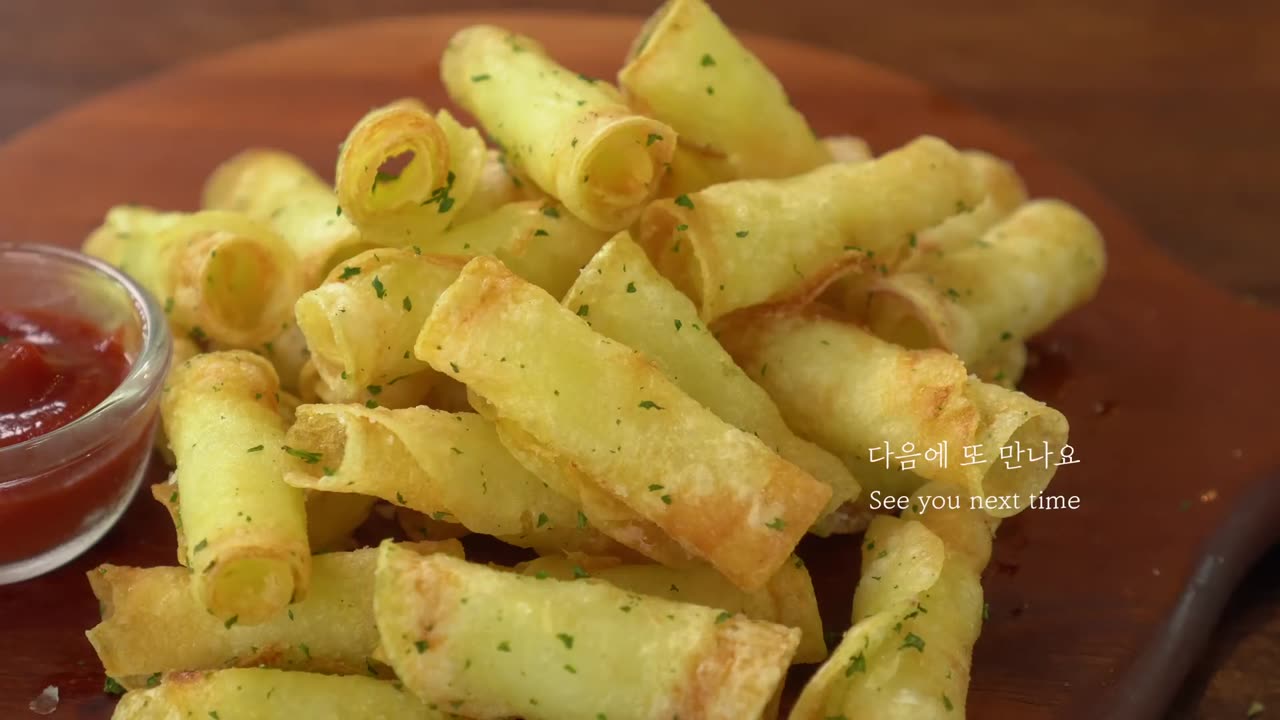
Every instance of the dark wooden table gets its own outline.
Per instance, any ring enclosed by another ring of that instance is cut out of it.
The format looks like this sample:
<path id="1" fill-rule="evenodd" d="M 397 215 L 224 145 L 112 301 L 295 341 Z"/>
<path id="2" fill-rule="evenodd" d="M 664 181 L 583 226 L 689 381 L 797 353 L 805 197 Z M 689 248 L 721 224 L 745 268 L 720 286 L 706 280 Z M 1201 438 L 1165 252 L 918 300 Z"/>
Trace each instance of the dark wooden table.
<path id="1" fill-rule="evenodd" d="M 794 0 L 784 3 L 717 0 L 716 7 L 732 26 L 835 48 L 911 74 L 991 114 L 1090 180 L 1170 252 L 1213 282 L 1257 302 L 1280 306 L 1280 205 L 1270 196 L 1280 185 L 1280 4 L 1267 0 L 1211 4 L 1198 0 L 1023 0 L 1019 2 L 924 0 L 908 3 L 831 0 Z M 362 0 L 262 0 L 166 2 L 162 0 L 6 0 L 0 4 L 0 141 L 54 112 L 117 85 L 201 55 L 306 28 L 370 16 L 487 8 L 533 7 L 644 14 L 654 6 L 644 0 L 544 0 L 534 3 L 481 0 Z M 1269 708 L 1262 717 L 1280 717 L 1280 551 L 1272 550 L 1236 594 L 1213 645 L 1185 685 L 1171 718 L 1243 718 L 1254 701 Z"/>

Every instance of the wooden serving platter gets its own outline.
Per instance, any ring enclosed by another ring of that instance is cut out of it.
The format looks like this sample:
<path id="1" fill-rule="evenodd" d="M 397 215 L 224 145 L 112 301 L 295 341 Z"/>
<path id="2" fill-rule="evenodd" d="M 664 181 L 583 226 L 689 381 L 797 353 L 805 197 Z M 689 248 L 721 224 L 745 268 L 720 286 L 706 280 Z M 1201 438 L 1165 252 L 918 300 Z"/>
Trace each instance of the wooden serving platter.
<path id="1" fill-rule="evenodd" d="M 1079 464 L 1061 468 L 1049 492 L 1081 497 L 1079 510 L 1026 512 L 1003 525 L 985 582 L 992 614 L 977 645 L 969 708 L 972 718 L 1152 718 L 1164 708 L 1202 647 L 1230 591 L 1257 556 L 1280 537 L 1280 402 L 1280 314 L 1234 300 L 1171 261 L 1090 187 L 990 120 L 910 80 L 852 58 L 780 40 L 748 36 L 747 43 L 773 68 L 819 133 L 859 133 L 880 152 L 924 132 L 940 135 L 958 146 L 981 148 L 1013 160 L 1036 196 L 1061 196 L 1094 217 L 1107 239 L 1110 267 L 1099 297 L 1040 338 L 1023 389 L 1066 413 Z M 203 178 L 215 164 L 247 146 L 273 146 L 295 152 L 328 174 L 347 130 L 369 107 L 411 94 L 437 106 L 446 102 L 438 77 L 438 58 L 448 37 L 462 25 L 491 21 L 537 37 L 565 64 L 593 76 L 613 77 L 641 20 L 560 14 L 492 14 L 383 19 L 254 45 L 146 79 L 54 117 L 0 147 L 0 238 L 77 246 L 112 204 L 135 202 L 176 209 L 194 209 Z M 163 511 L 142 493 L 120 525 L 86 555 L 51 575 L 0 589 L 0 717 L 26 717 L 28 703 L 48 684 L 61 688 L 60 718 L 108 718 L 115 700 L 101 693 L 103 673 L 83 633 L 99 616 L 83 573 L 101 562 L 147 565 L 174 563 L 173 532 Z M 800 548 L 816 578 L 829 631 L 845 627 L 857 572 L 856 541 L 809 541 Z M 794 690 L 807 673 L 795 673 L 789 684 Z"/>

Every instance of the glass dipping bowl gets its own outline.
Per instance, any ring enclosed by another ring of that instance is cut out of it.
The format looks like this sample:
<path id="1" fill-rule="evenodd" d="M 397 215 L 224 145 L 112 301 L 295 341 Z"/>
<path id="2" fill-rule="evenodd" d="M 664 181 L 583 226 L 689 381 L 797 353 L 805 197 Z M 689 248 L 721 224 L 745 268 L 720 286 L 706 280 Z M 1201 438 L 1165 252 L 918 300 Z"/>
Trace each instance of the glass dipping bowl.
<path id="1" fill-rule="evenodd" d="M 135 494 L 150 459 L 157 422 L 158 398 L 169 366 L 172 342 L 162 309 L 148 293 L 120 271 L 96 259 L 59 247 L 0 242 L 0 308 L 43 311 L 82 320 L 117 338 L 130 364 L 122 383 L 87 414 L 46 433 L 0 449 L 0 584 L 15 583 L 47 572 L 72 560 L 99 540 L 121 516 Z"/>

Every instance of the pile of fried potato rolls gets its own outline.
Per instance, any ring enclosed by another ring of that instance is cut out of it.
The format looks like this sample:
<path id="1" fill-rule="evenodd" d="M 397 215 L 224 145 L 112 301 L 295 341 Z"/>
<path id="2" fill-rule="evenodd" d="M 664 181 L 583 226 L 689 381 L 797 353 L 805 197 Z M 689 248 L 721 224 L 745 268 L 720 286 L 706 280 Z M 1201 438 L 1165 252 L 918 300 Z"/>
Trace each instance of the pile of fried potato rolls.
<path id="1" fill-rule="evenodd" d="M 889 446 L 1066 446 L 1069 426 L 1061 413 L 1015 390 L 1028 359 L 1025 341 L 1094 295 L 1106 264 L 1101 237 L 1088 218 L 1059 199 L 1032 199 L 1011 164 L 930 136 L 875 154 L 857 136 L 818 137 L 770 71 L 701 0 L 668 0 L 637 37 L 614 84 L 562 66 L 534 39 L 492 26 L 466 27 L 448 43 L 439 68 L 450 97 L 477 122 L 411 99 L 391 99 L 359 120 L 340 147 L 333 185 L 284 150 L 248 149 L 213 170 L 196 211 L 114 207 L 84 249 L 125 269 L 162 300 L 181 348 L 164 389 L 160 446 L 174 472 L 151 491 L 175 522 L 176 565 L 149 569 L 104 565 L 88 573 L 103 619 L 87 633 L 114 688 L 124 690 L 115 718 L 526 718 L 530 720 L 776 719 L 791 665 L 820 664 L 788 715 L 795 720 L 963 717 L 973 650 L 984 619 L 981 579 L 998 523 L 1048 486 L 1057 466 L 920 462 L 912 471 L 876 465 L 873 449 Z M 844 638 L 829 650 L 812 578 L 795 549 L 805 536 L 848 553 L 845 573 L 861 577 L 853 604 L 826 624 Z M 909 496 L 959 495 L 961 508 L 871 512 L 872 491 Z M 984 500 L 1016 496 L 1015 510 Z"/>

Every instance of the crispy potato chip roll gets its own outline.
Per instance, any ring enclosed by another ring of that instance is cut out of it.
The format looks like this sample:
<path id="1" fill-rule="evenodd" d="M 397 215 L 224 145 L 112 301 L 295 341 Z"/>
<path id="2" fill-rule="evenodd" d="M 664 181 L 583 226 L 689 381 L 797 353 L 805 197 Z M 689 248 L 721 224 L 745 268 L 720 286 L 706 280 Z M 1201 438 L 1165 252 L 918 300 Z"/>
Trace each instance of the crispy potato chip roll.
<path id="1" fill-rule="evenodd" d="M 832 161 L 840 163 L 856 163 L 869 161 L 874 158 L 874 154 L 866 141 L 860 137 L 849 135 L 825 136 L 821 141 Z"/>
<path id="2" fill-rule="evenodd" d="M 589 225 L 605 231 L 617 231 L 633 222 L 655 190 L 676 146 L 676 133 L 665 124 L 633 112 L 610 83 L 585 77 L 556 64 L 536 41 L 493 26 L 477 25 L 462 30 L 451 39 L 442 58 L 441 75 L 450 97 L 480 121 L 512 164 Z"/>
<path id="3" fill-rule="evenodd" d="M 902 519 L 880 516 L 872 524 L 863 543 L 863 570 L 854 601 L 854 625 L 829 661 L 805 688 L 790 717 L 794 720 L 820 720 L 831 716 L 901 718 L 964 718 L 973 648 L 981 629 L 984 604 L 980 576 L 990 557 L 993 532 L 998 521 L 980 510 L 973 510 L 959 488 L 936 482 L 922 487 Z"/>
<path id="4" fill-rule="evenodd" d="M 485 162 L 485 144 L 478 131 L 460 125 L 447 110 L 441 110 L 433 117 L 421 102 L 407 98 L 373 109 L 358 121 L 340 148 L 335 183 L 339 204 L 367 241 L 390 246 L 405 246 L 421 242 L 440 233 L 455 218 L 473 195 Z"/>
<path id="5" fill-rule="evenodd" d="M 585 319 L 593 330 L 639 351 L 655 362 L 672 382 L 725 421 L 757 437 L 781 456 L 833 488 L 824 516 L 859 495 L 859 486 L 841 460 L 791 432 L 768 394 L 755 384 L 702 325 L 692 302 L 656 271 L 642 251 L 624 231 L 612 239 L 588 264 L 561 303 Z"/>
<path id="6" fill-rule="evenodd" d="M 504 205 L 477 220 L 458 226 L 424 248 L 430 252 L 465 257 L 491 255 L 501 260 L 514 273 L 560 298 L 577 277 L 580 270 L 610 237 L 609 233 L 595 229 L 572 215 L 561 204 L 542 201 L 523 201 Z"/>
<path id="7" fill-rule="evenodd" d="M 870 162 L 827 164 L 806 174 L 782 180 L 743 180 L 715 185 L 693 194 L 652 202 L 639 221 L 639 240 L 657 268 L 698 305 L 701 316 L 708 322 L 738 309 L 764 303 L 814 296 L 842 273 L 860 264 L 890 262 L 907 251 L 910 237 L 955 213 L 958 205 L 973 206 L 981 199 L 980 190 L 961 154 L 939 139 L 924 137 Z"/>
<path id="8" fill-rule="evenodd" d="M 244 350 L 201 354 L 183 364 L 172 374 L 162 397 L 162 417 L 177 461 L 176 482 L 181 496 L 180 519 L 185 536 L 190 542 L 187 565 L 193 572 L 192 588 L 197 598 L 219 619 L 248 625 L 263 622 L 284 611 L 287 604 L 306 597 L 311 564 L 302 491 L 284 484 L 282 477 L 290 465 L 298 460 L 284 444 L 284 423 L 277 411 L 279 383 L 268 361 Z M 315 462 L 310 456 L 298 452 L 302 462 Z"/>
<path id="9" fill-rule="evenodd" d="M 190 214 L 161 212 L 137 206 L 120 206 L 109 211 L 103 223 L 85 242 L 84 251 L 124 270 L 163 302 L 173 332 L 187 336 L 198 343 L 209 339 L 236 348 L 252 348 L 272 338 L 288 318 L 290 305 L 302 291 L 302 279 L 288 245 L 268 226 L 235 212 L 205 211 Z"/>
<path id="10" fill-rule="evenodd" d="M 823 316 L 821 308 L 786 307 L 741 314 L 717 328 L 719 340 L 751 377 L 770 393 L 788 424 L 798 433 L 841 457 L 864 483 L 864 491 L 898 493 L 914 491 L 918 477 L 949 481 L 976 496 L 1019 496 L 1017 509 L 1001 507 L 992 513 L 1004 517 L 1026 508 L 1030 497 L 1042 492 L 1057 469 L 1049 457 L 1065 445 L 1069 426 L 1061 413 L 1021 393 L 972 379 L 957 356 L 937 350 L 908 350 L 878 338 L 863 329 Z M 900 472 L 899 460 L 893 460 L 892 471 L 871 472 L 873 461 L 889 468 L 884 446 L 895 456 L 916 451 L 913 473 Z M 1002 447 L 1036 450 L 1044 463 L 999 459 Z M 921 456 L 945 442 L 946 463 Z M 977 446 L 977 462 L 970 462 L 965 447 Z"/>
<path id="11" fill-rule="evenodd" d="M 1020 344 L 1095 295 L 1105 269 L 1105 250 L 1100 232 L 1084 215 L 1066 203 L 1054 200 L 1040 200 L 1024 205 L 969 246 L 937 256 L 923 256 L 908 269 L 872 285 L 868 319 L 870 329 L 878 335 L 910 348 L 937 347 L 956 353 L 972 371 L 993 381 L 1015 381 L 1023 369 L 1017 359 L 1026 357 Z"/>
<path id="12" fill-rule="evenodd" d="M 622 720 L 677 717 L 735 720 L 757 717 L 770 700 L 799 642 L 801 631 L 734 615 L 726 617 L 716 609 L 630 593 L 602 582 L 567 582 L 523 576 L 440 556 L 421 557 L 384 542 L 376 571 L 375 610 L 383 651 L 406 686 L 424 700 L 446 706 L 467 717 L 482 719 L 518 716 L 531 720 Z"/>
<path id="13" fill-rule="evenodd" d="M 454 226 L 462 225 L 485 216 L 506 204 L 529 200 L 545 200 L 546 196 L 528 178 L 523 176 L 508 164 L 504 155 L 493 149 L 487 149 L 472 196 L 465 205 L 461 207 L 452 222 Z"/>
<path id="14" fill-rule="evenodd" d="M 279 720 L 283 718 L 306 718 L 310 720 L 344 720 L 350 718 L 373 720 L 443 720 L 450 716 L 428 706 L 394 683 L 368 677 L 324 675 L 259 668 L 242 668 L 203 673 L 183 673 L 167 676 L 159 686 L 128 693 L 121 699 L 112 716 L 113 720 L 176 720 L 183 718 L 230 720 Z"/>
<path id="15" fill-rule="evenodd" d="M 665 598 L 672 601 L 696 604 L 742 614 L 752 619 L 798 628 L 803 633 L 792 663 L 820 663 L 827 654 L 816 598 L 809 574 L 799 557 L 793 557 L 759 590 L 748 592 L 737 588 L 709 567 L 671 568 L 656 564 L 623 564 L 612 558 L 546 556 L 522 564 L 517 568 L 524 574 L 540 579 L 549 577 L 567 581 L 588 577 L 603 580 L 626 591 Z"/>
<path id="16" fill-rule="evenodd" d="M 194 575 L 181 567 L 138 568 L 103 565 L 86 573 L 102 608 L 102 621 L 86 633 L 109 676 L 136 683 L 156 673 L 260 665 L 317 672 L 368 673 L 378 638 L 373 616 L 373 577 L 377 550 L 369 549 L 314 556 L 310 591 L 305 598 L 256 626 L 224 621 L 208 613 L 193 592 Z M 411 546 L 416 552 L 441 552 L 462 557 L 462 546 L 455 540 L 436 543 L 416 543 Z"/>
<path id="17" fill-rule="evenodd" d="M 725 158 L 740 178 L 776 178 L 800 174 L 830 161 L 830 157 L 801 114 L 792 107 L 780 82 L 764 64 L 739 42 L 703 0 L 669 0 L 649 19 L 630 51 L 628 61 L 618 76 L 629 105 L 670 125 L 680 136 L 680 143 Z"/>
<path id="18" fill-rule="evenodd" d="M 356 255 L 333 269 L 324 283 L 299 297 L 295 307 L 296 318 L 310 352 L 310 358 L 328 389 L 326 400 L 334 402 L 365 400 L 366 394 L 381 405 L 393 391 L 391 383 L 424 373 L 436 375 L 426 363 L 414 357 L 411 351 L 419 331 L 438 295 L 454 280 L 465 261 L 459 258 L 418 253 L 410 249 L 383 248 Z"/>
<path id="19" fill-rule="evenodd" d="M 374 246 L 362 239 L 358 230 L 342 213 L 332 188 L 299 158 L 278 150 L 253 149 L 244 151 L 218 166 L 206 181 L 202 197 L 203 207 L 242 212 L 256 219 L 269 222 L 291 247 L 299 260 L 304 288 L 314 288 L 334 265 L 349 257 Z"/>
<path id="20" fill-rule="evenodd" d="M 976 180 L 982 186 L 983 198 L 975 208 L 963 208 L 934 227 L 919 232 L 909 240 L 910 252 L 896 264 L 885 264 L 883 273 L 863 272 L 842 277 L 834 283 L 827 296 L 850 317 L 865 323 L 872 288 L 885 280 L 885 274 L 892 278 L 895 274 L 939 262 L 948 254 L 971 246 L 980 241 L 982 234 L 1011 213 L 1026 201 L 1027 195 L 1022 180 L 1011 165 L 991 155 L 978 151 L 969 150 L 962 153 Z"/>
<path id="21" fill-rule="evenodd" d="M 573 479 L 578 499 L 602 494 L 663 530 L 689 553 L 706 560 L 741 588 L 762 587 L 819 515 L 831 494 L 830 488 L 771 451 L 761 440 L 724 422 L 675 385 L 643 355 L 595 332 L 574 311 L 561 307 L 553 297 L 512 274 L 493 258 L 472 259 L 455 283 L 440 296 L 414 348 L 419 357 L 464 384 L 486 402 L 503 438 L 526 437 L 544 465 L 557 467 Z M 619 541 L 645 553 L 626 532 L 614 527 L 600 527 Z M 552 476 L 532 468 L 546 482 Z"/>
<path id="22" fill-rule="evenodd" d="M 521 465 L 502 446 L 492 425 L 475 413 L 450 413 L 423 407 L 394 410 L 368 408 L 357 405 L 306 405 L 299 409 L 298 420 L 285 437 L 290 446 L 305 448 L 323 457 L 319 464 L 296 466 L 284 479 L 297 487 L 341 493 L 369 494 L 447 522 L 459 523 L 471 531 L 497 536 L 513 544 L 553 551 L 563 549 L 608 553 L 625 549 L 595 529 L 580 523 L 578 506 L 548 488 Z"/>

